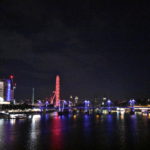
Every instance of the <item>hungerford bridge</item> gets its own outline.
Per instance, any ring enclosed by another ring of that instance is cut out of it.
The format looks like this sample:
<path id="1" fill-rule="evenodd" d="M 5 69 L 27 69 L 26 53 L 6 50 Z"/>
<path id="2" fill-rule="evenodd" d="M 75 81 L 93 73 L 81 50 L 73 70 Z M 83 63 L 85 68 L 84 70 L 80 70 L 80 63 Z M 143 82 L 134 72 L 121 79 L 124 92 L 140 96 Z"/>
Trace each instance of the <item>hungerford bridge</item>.
<path id="1" fill-rule="evenodd" d="M 108 113 L 109 114 L 113 112 L 118 112 L 123 113 L 127 112 L 134 115 L 135 111 L 139 111 L 143 113 L 149 114 L 150 112 L 150 107 L 141 107 L 135 106 L 135 101 L 134 99 L 129 101 L 129 106 L 125 107 L 116 107 L 112 106 L 112 102 L 109 100 L 107 100 L 106 105 L 105 107 L 91 107 L 90 105 L 90 101 L 85 100 L 82 107 L 76 106 L 70 106 L 66 104 L 68 102 L 64 101 L 60 101 L 60 103 L 59 107 L 56 107 L 56 111 L 57 110 L 59 115 L 72 114 L 76 114 L 80 112 L 82 112 L 86 114 L 90 114 L 94 112 L 95 113 L 98 115 L 100 115 L 104 113 Z"/>
<path id="2" fill-rule="evenodd" d="M 52 104 L 54 105 L 56 110 L 57 110 L 59 115 L 67 114 L 69 113 L 73 113 L 73 114 L 81 111 L 82 112 L 87 113 L 85 114 L 90 114 L 90 112 L 96 112 L 96 114 L 102 114 L 102 113 L 104 110 L 110 113 L 114 111 L 124 112 L 127 111 L 131 113 L 132 114 L 134 114 L 135 111 L 139 111 L 139 110 L 145 113 L 149 113 L 150 111 L 150 107 L 135 107 L 135 105 L 136 101 L 134 99 L 129 101 L 129 106 L 127 107 L 112 107 L 112 103 L 111 100 L 107 100 L 106 103 L 106 107 L 91 107 L 90 102 L 91 101 L 86 100 L 83 102 L 83 106 L 82 107 L 72 106 L 72 103 L 70 101 L 68 102 L 64 100 L 60 100 L 60 76 L 58 75 L 57 74 L 56 79 L 55 91 L 53 91 L 53 95 L 50 98 L 50 104 Z M 48 102 L 47 103 L 48 105 Z"/>
<path id="3" fill-rule="evenodd" d="M 0 115 L 5 115 L 21 113 L 21 114 L 40 113 L 46 112 L 57 111 L 58 113 L 58 115 L 75 114 L 81 113 L 88 114 L 95 113 L 98 115 L 100 115 L 104 113 L 108 113 L 109 114 L 113 112 L 118 112 L 122 114 L 123 113 L 127 112 L 131 114 L 134 114 L 136 111 L 141 112 L 148 115 L 150 112 L 150 107 L 135 106 L 136 101 L 134 99 L 129 101 L 128 106 L 129 107 L 114 107 L 112 102 L 111 100 L 107 100 L 105 104 L 105 107 L 92 107 L 91 103 L 89 100 L 85 100 L 82 104 L 82 106 L 74 106 L 71 102 L 71 101 L 60 100 L 60 78 L 57 74 L 56 79 L 56 81 L 55 90 L 49 100 L 44 103 L 43 103 L 40 101 L 39 100 L 37 104 L 32 103 L 32 109 L 30 108 L 22 109 L 18 107 L 18 109 L 14 109 L 8 108 L 4 110 L 0 110 Z M 54 108 L 49 106 L 53 106 L 49 104 L 53 104 Z M 16 103 L 15 105 L 17 105 Z"/>

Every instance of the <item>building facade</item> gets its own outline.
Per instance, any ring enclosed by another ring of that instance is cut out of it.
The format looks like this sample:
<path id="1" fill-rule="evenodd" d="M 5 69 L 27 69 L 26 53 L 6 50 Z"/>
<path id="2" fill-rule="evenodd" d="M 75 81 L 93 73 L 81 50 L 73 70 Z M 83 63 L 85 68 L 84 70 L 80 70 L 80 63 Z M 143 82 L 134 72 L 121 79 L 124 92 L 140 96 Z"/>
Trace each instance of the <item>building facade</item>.
<path id="1" fill-rule="evenodd" d="M 14 91 L 15 87 L 13 83 L 13 79 L 11 78 L 9 79 L 0 79 L 0 102 L 9 102 L 13 100 L 14 100 Z"/>

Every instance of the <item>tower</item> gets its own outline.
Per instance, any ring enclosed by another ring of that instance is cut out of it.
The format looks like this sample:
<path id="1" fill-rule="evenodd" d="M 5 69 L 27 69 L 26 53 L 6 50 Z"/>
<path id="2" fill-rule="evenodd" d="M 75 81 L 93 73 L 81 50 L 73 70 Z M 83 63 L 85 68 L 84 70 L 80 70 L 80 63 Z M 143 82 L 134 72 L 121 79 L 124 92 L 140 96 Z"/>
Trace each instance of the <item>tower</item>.
<path id="1" fill-rule="evenodd" d="M 13 81 L 14 76 L 12 75 L 10 75 L 10 77 L 6 79 L 0 79 L 0 102 L 9 101 L 7 102 L 14 101 L 14 91 L 16 87 L 16 83 L 15 85 Z"/>
<path id="2" fill-rule="evenodd" d="M 60 96 L 60 78 L 58 74 L 56 77 L 56 82 L 55 93 L 56 99 L 55 97 L 56 101 L 55 102 L 55 106 L 59 106 Z"/>
<path id="3" fill-rule="evenodd" d="M 32 88 L 32 105 L 34 105 L 34 88 Z"/>

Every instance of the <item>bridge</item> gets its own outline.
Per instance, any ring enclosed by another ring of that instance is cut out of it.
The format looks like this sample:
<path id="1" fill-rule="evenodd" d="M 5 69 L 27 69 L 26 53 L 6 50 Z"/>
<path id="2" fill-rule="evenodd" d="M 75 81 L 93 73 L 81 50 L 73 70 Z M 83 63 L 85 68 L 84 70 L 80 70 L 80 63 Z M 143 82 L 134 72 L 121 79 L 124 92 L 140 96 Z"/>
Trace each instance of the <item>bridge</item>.
<path id="1" fill-rule="evenodd" d="M 133 99 L 129 100 L 129 106 L 125 107 L 122 107 L 112 106 L 112 101 L 108 99 L 106 102 L 106 106 L 104 107 L 91 107 L 90 101 L 89 100 L 85 100 L 83 106 L 73 106 L 70 101 L 60 100 L 60 77 L 58 74 L 56 77 L 55 89 L 52 94 L 49 101 L 51 105 L 52 104 L 53 104 L 55 109 L 58 113 L 60 115 L 72 113 L 83 112 L 89 114 L 91 112 L 96 112 L 98 114 L 103 114 L 101 113 L 105 110 L 109 112 L 107 113 L 110 113 L 114 111 L 125 112 L 130 112 L 132 114 L 136 113 L 134 112 L 137 111 L 142 111 L 144 113 L 149 113 L 150 109 L 150 107 L 144 107 L 140 106 L 136 107 L 135 106 L 136 101 Z M 42 108 L 45 109 L 45 107 Z"/>
<path id="2" fill-rule="evenodd" d="M 87 107 L 82 106 L 80 107 L 69 107 L 57 108 L 56 110 L 58 113 L 58 115 L 74 114 L 78 114 L 82 113 L 86 114 L 90 114 L 94 113 L 98 115 L 103 115 L 101 114 L 106 113 L 110 114 L 114 112 L 124 113 L 128 113 L 133 114 L 136 112 L 140 112 L 148 114 L 150 113 L 150 107 L 129 107 L 131 106 L 123 107 L 116 107 L 118 106 L 112 107 L 89 107 L 91 106 Z"/>

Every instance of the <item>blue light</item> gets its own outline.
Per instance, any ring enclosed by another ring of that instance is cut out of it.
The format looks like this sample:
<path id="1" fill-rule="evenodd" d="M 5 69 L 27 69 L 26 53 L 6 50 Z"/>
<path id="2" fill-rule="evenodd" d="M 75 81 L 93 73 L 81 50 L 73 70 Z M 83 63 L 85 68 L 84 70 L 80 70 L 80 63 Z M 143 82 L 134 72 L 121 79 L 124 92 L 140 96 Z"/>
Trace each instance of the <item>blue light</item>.
<path id="1" fill-rule="evenodd" d="M 69 107 L 72 106 L 72 102 L 70 100 L 68 103 Z"/>
<path id="2" fill-rule="evenodd" d="M 42 104 L 41 100 L 38 100 L 38 104 Z"/>
<path id="3" fill-rule="evenodd" d="M 112 103 L 111 100 L 107 100 L 107 104 L 109 108 Z"/>
<path id="4" fill-rule="evenodd" d="M 132 108 L 135 104 L 137 102 L 133 99 L 129 101 L 130 106 L 132 106 Z"/>
<path id="5" fill-rule="evenodd" d="M 90 101 L 89 100 L 85 100 L 84 103 L 85 107 L 89 107 L 90 105 Z"/>
<path id="6" fill-rule="evenodd" d="M 64 101 L 64 105 L 67 105 L 67 101 L 65 99 Z"/>
<path id="7" fill-rule="evenodd" d="M 10 101 L 11 99 L 11 81 L 9 80 L 7 80 L 7 90 L 6 97 L 6 101 Z"/>
<path id="8" fill-rule="evenodd" d="M 85 120 L 89 120 L 89 115 L 85 114 L 84 117 Z"/>
<path id="9" fill-rule="evenodd" d="M 49 103 L 47 100 L 45 104 L 46 104 L 46 108 L 49 104 Z"/>
<path id="10" fill-rule="evenodd" d="M 106 102 L 111 103 L 111 101 L 109 100 Z"/>

